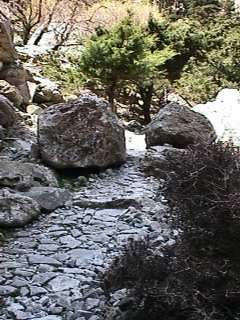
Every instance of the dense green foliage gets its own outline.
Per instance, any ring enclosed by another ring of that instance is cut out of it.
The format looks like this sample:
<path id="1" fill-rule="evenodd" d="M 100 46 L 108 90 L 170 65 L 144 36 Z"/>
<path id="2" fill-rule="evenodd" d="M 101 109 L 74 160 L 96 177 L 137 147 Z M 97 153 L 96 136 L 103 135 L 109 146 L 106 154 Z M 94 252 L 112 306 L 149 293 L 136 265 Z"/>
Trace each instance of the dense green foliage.
<path id="1" fill-rule="evenodd" d="M 112 30 L 104 30 L 100 28 L 96 30 L 96 35 L 92 36 L 86 45 L 80 60 L 80 70 L 88 77 L 100 82 L 104 87 L 110 103 L 114 106 L 114 97 L 118 86 L 124 86 L 124 82 L 134 83 L 139 88 L 143 95 L 153 84 L 154 79 L 159 76 L 167 61 L 177 54 L 170 46 L 164 44 L 160 48 L 156 48 L 156 41 L 154 35 L 150 34 L 140 26 L 134 23 L 131 13 L 120 24 L 115 26 Z"/>
<path id="2" fill-rule="evenodd" d="M 89 40 L 85 43 L 81 56 L 70 57 L 71 67 L 61 71 L 57 78 L 72 92 L 73 87 L 77 88 L 86 87 L 105 97 L 107 97 L 113 106 L 119 103 L 130 106 L 135 105 L 139 113 L 139 119 L 146 123 L 150 121 L 151 108 L 159 109 L 159 104 L 164 103 L 164 92 L 168 91 L 179 94 L 191 103 L 204 102 L 215 96 L 218 91 L 225 87 L 240 88 L 239 59 L 240 45 L 239 37 L 240 29 L 239 13 L 235 12 L 232 0 L 219 0 L 206 1 L 200 0 L 178 1 L 179 7 L 184 8 L 184 12 L 179 13 L 179 8 L 173 5 L 177 1 L 159 1 L 159 6 L 163 13 L 161 20 L 150 16 L 148 25 L 138 25 L 131 13 L 118 24 L 109 29 L 99 27 Z M 53 68 L 59 73 L 59 67 L 56 63 Z M 53 72 L 48 69 L 47 74 Z"/>

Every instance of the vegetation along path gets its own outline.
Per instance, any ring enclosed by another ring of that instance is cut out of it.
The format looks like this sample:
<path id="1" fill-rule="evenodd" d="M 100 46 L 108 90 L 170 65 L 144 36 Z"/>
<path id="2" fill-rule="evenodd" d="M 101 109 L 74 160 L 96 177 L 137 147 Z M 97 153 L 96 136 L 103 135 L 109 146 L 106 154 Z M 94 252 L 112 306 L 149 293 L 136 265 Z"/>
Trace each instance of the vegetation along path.
<path id="1" fill-rule="evenodd" d="M 0 320 L 7 320 L 13 319 L 22 320 L 26 319 L 51 320 L 82 320 L 89 319 L 93 320 L 104 319 L 103 310 L 105 299 L 100 283 L 100 274 L 118 252 L 121 245 L 127 239 L 149 234 L 163 239 L 167 242 L 171 240 L 171 233 L 167 225 L 164 221 L 164 213 L 160 222 L 159 218 L 164 211 L 164 204 L 155 200 L 159 182 L 153 178 L 144 176 L 140 169 L 139 161 L 144 153 L 144 144 L 142 136 L 136 136 L 132 134 L 128 138 L 128 161 L 119 169 L 108 169 L 106 172 L 91 176 L 88 185 L 75 193 L 72 205 L 65 208 L 59 209 L 47 216 L 44 216 L 27 227 L 8 235 L 0 249 L 0 295 L 4 295 L 4 303 L 0 311 Z"/>

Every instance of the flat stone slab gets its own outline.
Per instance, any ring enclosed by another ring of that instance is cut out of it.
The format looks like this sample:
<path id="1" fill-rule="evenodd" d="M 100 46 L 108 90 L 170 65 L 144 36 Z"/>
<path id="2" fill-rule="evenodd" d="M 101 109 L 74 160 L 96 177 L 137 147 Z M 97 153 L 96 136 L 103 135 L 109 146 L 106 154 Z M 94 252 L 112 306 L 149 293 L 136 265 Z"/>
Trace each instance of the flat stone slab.
<path id="1" fill-rule="evenodd" d="M 73 205 L 85 208 L 102 209 L 123 208 L 128 208 L 129 206 L 140 207 L 142 206 L 141 201 L 138 197 L 138 199 L 132 198 L 109 199 L 103 199 L 105 198 L 99 199 L 94 199 L 78 198 L 73 201 Z"/>
<path id="2" fill-rule="evenodd" d="M 53 315 L 49 315 L 51 316 L 47 316 L 39 318 L 35 318 L 35 320 L 62 320 L 62 317 Z"/>
<path id="3" fill-rule="evenodd" d="M 65 203 L 71 199 L 71 194 L 68 190 L 55 187 L 33 187 L 28 191 L 23 194 L 35 200 L 39 205 L 42 211 L 46 212 L 50 212 L 56 209 L 56 208 L 63 207 Z"/>
<path id="4" fill-rule="evenodd" d="M 59 261 L 54 258 L 42 255 L 34 254 L 28 256 L 29 263 L 34 265 L 35 264 L 45 264 L 57 266 L 59 266 L 62 264 Z"/>
<path id="5" fill-rule="evenodd" d="M 6 286 L 0 286 L 0 296 L 7 296 L 11 295 L 18 290 L 14 287 L 9 285 L 4 285 Z"/>
<path id="6" fill-rule="evenodd" d="M 75 288 L 78 288 L 80 284 L 80 281 L 70 277 L 66 276 L 58 276 L 52 280 L 48 283 L 49 288 L 54 292 L 63 291 Z"/>

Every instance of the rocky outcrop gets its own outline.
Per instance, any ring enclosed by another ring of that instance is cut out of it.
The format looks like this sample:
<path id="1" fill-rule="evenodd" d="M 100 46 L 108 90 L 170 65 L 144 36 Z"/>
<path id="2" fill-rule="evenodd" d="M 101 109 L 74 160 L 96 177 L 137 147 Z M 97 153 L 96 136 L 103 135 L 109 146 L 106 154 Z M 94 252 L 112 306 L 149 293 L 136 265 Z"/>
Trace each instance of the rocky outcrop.
<path id="1" fill-rule="evenodd" d="M 185 152 L 187 152 L 188 151 L 184 149 L 174 148 L 170 146 L 154 146 L 156 147 L 152 147 L 147 150 L 144 157 L 141 161 L 141 166 L 143 170 L 147 175 L 151 175 L 157 177 L 157 178 L 166 179 L 168 176 L 169 172 L 174 171 L 174 159 L 175 159 L 180 156 Z"/>
<path id="2" fill-rule="evenodd" d="M 7 128 L 11 127 L 14 123 L 16 119 L 16 115 L 12 104 L 5 96 L 1 95 L 0 96 L 0 126 Z"/>
<path id="3" fill-rule="evenodd" d="M 64 99 L 60 89 L 58 85 L 54 82 L 49 80 L 50 79 L 35 77 L 36 82 L 38 82 L 35 93 L 33 97 L 33 102 L 39 104 L 45 104 L 50 105 L 59 103 L 64 102 Z"/>
<path id="4" fill-rule="evenodd" d="M 39 146 L 40 154 L 44 162 L 53 167 L 58 169 L 69 168 L 104 168 L 123 163 L 126 158 L 126 152 L 124 130 L 121 124 L 115 115 L 109 111 L 107 103 L 93 95 L 82 95 L 79 99 L 49 107 L 40 114 L 38 124 L 38 128 Z"/>
<path id="5" fill-rule="evenodd" d="M 32 188 L 30 187 L 48 186 L 57 187 L 57 181 L 55 176 L 51 170 L 43 166 L 31 163 L 24 163 L 16 161 L 0 160 L 0 187 L 6 187 L 15 189 L 23 191 Z"/>
<path id="6" fill-rule="evenodd" d="M 6 129 L 4 129 L 0 124 L 0 151 L 2 149 L 4 140 L 6 136 Z"/>
<path id="7" fill-rule="evenodd" d="M 21 65 L 17 60 L 17 56 L 13 42 L 13 32 L 9 21 L 6 16 L 0 13 L 0 80 L 4 80 L 18 89 L 22 97 L 22 101 L 25 105 L 29 102 L 30 98 L 29 90 L 27 84 L 28 79 L 29 77 L 28 73 Z"/>
<path id="8" fill-rule="evenodd" d="M 12 102 L 15 107 L 19 108 L 23 102 L 23 98 L 20 93 L 18 89 L 14 86 L 10 85 L 9 83 L 4 80 L 0 80 L 0 94 L 5 96 L 6 97 Z"/>
<path id="9" fill-rule="evenodd" d="M 169 144 L 177 148 L 184 148 L 189 145 L 204 141 L 205 142 L 210 142 L 216 140 L 216 135 L 213 127 L 206 117 L 198 113 L 191 110 L 187 107 L 180 105 L 176 103 L 170 103 L 160 110 L 159 112 L 146 129 L 146 142 L 147 148 L 154 146 L 160 145 Z"/>
<path id="10" fill-rule="evenodd" d="M 13 63 L 16 59 L 16 52 L 13 43 L 13 31 L 11 27 L 11 25 L 8 19 L 4 14 L 0 12 L 0 63 L 5 64 Z"/>
<path id="11" fill-rule="evenodd" d="M 16 87 L 20 93 L 23 99 L 23 104 L 26 105 L 28 104 L 31 98 L 30 95 L 29 89 L 27 83 L 30 77 L 28 73 L 18 62 L 15 62 L 10 65 L 5 65 L 0 73 L 0 79 L 7 81 L 11 85 Z"/>
<path id="12" fill-rule="evenodd" d="M 0 191 L 0 227 L 18 227 L 23 226 L 35 218 L 40 214 L 40 208 L 36 201 L 28 197 L 14 193 L 13 193 L 8 190 L 4 189 Z"/>
<path id="13" fill-rule="evenodd" d="M 0 227 L 11 227 L 11 228 L 23 226 L 31 221 L 35 218 L 42 212 L 47 213 L 65 205 L 65 203 L 71 200 L 71 193 L 65 189 L 57 188 L 58 184 L 54 173 L 49 169 L 41 165 L 30 163 L 26 163 L 15 161 L 4 160 L 0 159 Z"/>
<path id="14" fill-rule="evenodd" d="M 37 137 L 35 133 L 28 128 L 22 123 L 17 123 L 8 130 L 8 139 L 5 140 L 0 153 L 0 157 L 4 157 L 5 159 L 30 162 L 35 161 L 39 159 L 38 152 L 37 141 Z"/>

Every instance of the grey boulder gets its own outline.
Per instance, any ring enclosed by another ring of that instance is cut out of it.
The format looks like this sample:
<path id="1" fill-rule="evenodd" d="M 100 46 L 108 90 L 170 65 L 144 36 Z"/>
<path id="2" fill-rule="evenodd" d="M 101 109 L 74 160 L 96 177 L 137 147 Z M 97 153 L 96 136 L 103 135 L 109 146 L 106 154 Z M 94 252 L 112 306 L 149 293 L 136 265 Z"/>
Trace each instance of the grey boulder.
<path id="1" fill-rule="evenodd" d="M 0 160 L 0 187 L 7 187 L 19 190 L 27 190 L 32 187 L 41 186 L 51 186 L 55 187 L 58 185 L 57 180 L 53 172 L 49 169 L 44 166 L 39 165 L 31 163 L 24 163 L 16 161 Z"/>
<path id="2" fill-rule="evenodd" d="M 66 103 L 54 105 L 49 107 L 42 112 L 39 117 L 38 126 L 39 148 L 41 156 L 44 162 L 53 167 L 58 169 L 69 168 L 104 168 L 123 163 L 126 159 L 126 150 L 124 129 L 116 116 L 108 110 L 108 104 L 101 99 L 94 95 L 84 95 L 77 99 Z"/>
<path id="3" fill-rule="evenodd" d="M 27 162 L 31 162 L 31 160 L 35 160 L 39 158 L 38 156 L 37 137 L 34 131 L 28 129 L 24 123 L 17 122 L 15 125 L 8 130 L 8 139 L 5 139 L 3 147 L 1 153 L 0 151 L 0 156 L 8 159 L 9 160 L 23 160 Z"/>
<path id="4" fill-rule="evenodd" d="M 20 93 L 18 89 L 14 86 L 9 84 L 8 82 L 4 80 L 0 80 L 0 94 L 5 96 L 6 97 L 12 102 L 15 107 L 19 108 L 23 102 L 23 98 Z"/>
<path id="5" fill-rule="evenodd" d="M 0 126 L 7 128 L 11 127 L 14 123 L 16 119 L 16 116 L 15 111 L 11 102 L 4 96 L 0 94 Z"/>
<path id="6" fill-rule="evenodd" d="M 145 132 L 146 136 L 146 142 L 147 148 L 154 146 L 160 145 L 169 144 L 177 148 L 184 148 L 189 145 L 201 142 L 213 142 L 216 138 L 216 134 L 212 125 L 206 117 L 199 113 L 193 111 L 189 108 L 174 102 L 169 104 L 162 108 L 156 116 L 147 127 Z"/>
<path id="7" fill-rule="evenodd" d="M 63 207 L 65 203 L 71 199 L 71 194 L 68 190 L 59 188 L 51 187 L 33 187 L 28 191 L 24 193 L 24 195 L 33 199 L 38 203 L 42 211 L 46 212 L 50 212 L 56 209 L 56 208 Z"/>
<path id="8" fill-rule="evenodd" d="M 7 190 L 2 189 L 0 192 L 0 227 L 13 227 L 11 228 L 23 226 L 37 217 L 40 213 L 40 208 L 36 201 L 28 197 L 14 193 L 12 193 Z"/>

